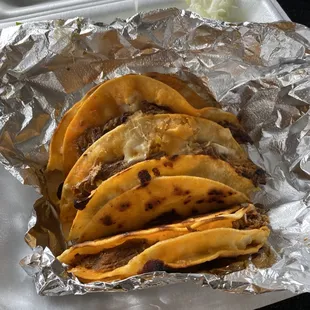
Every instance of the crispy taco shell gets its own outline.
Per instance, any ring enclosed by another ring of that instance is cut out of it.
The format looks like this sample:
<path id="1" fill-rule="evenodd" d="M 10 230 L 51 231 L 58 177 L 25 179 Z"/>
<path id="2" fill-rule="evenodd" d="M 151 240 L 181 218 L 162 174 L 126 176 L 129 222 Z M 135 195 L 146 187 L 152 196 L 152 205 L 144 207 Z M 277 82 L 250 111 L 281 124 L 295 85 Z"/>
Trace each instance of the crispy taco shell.
<path id="1" fill-rule="evenodd" d="M 67 222 L 72 223 L 76 213 L 74 206 L 74 201 L 80 201 L 87 198 L 92 190 L 96 189 L 99 180 L 103 180 L 132 165 L 137 162 L 154 157 L 158 158 L 165 155 L 170 156 L 178 154 L 192 154 L 196 152 L 204 152 L 212 147 L 225 158 L 251 164 L 242 148 L 233 138 L 230 131 L 211 121 L 200 118 L 177 114 L 165 114 L 161 115 L 139 115 L 129 121 L 125 124 L 119 126 L 96 141 L 79 159 L 68 175 L 63 186 L 60 208 L 60 219 L 62 223 Z"/>
<path id="2" fill-rule="evenodd" d="M 85 100 L 68 126 L 63 144 L 63 169 L 66 176 L 70 170 L 78 159 L 87 148 L 102 135 L 119 125 L 127 121 L 128 116 L 138 111 L 142 111 L 147 114 L 154 114 L 166 112 L 171 113 L 179 113 L 206 118 L 216 122 L 220 122 L 226 126 L 226 124 L 232 124 L 237 127 L 241 128 L 237 119 L 234 115 L 212 107 L 197 110 L 188 103 L 185 98 L 172 88 L 161 82 L 145 76 L 139 75 L 129 75 L 111 80 L 99 86 L 93 94 Z"/>
<path id="3" fill-rule="evenodd" d="M 246 178 L 231 165 L 223 160 L 206 155 L 181 155 L 172 157 L 163 157 L 159 159 L 148 160 L 138 163 L 127 169 L 111 177 L 99 185 L 89 202 L 79 204 L 80 211 L 78 211 L 75 218 L 70 232 L 69 239 L 73 240 L 78 238 L 82 231 L 90 221 L 95 214 L 107 203 L 112 199 L 133 188 L 139 185 L 146 185 L 152 179 L 162 176 L 180 176 L 185 175 L 206 178 L 222 183 L 248 196 L 256 189 L 252 180 Z"/>
<path id="4" fill-rule="evenodd" d="M 187 176 L 173 176 L 171 177 L 159 177 L 150 181 L 148 184 L 138 186 L 123 193 L 110 201 L 100 209 L 83 230 L 78 240 L 81 241 L 92 240 L 125 232 L 142 229 L 164 223 L 187 218 L 194 215 L 200 214 L 204 214 L 212 212 L 249 201 L 245 195 L 221 183 L 203 178 Z"/>

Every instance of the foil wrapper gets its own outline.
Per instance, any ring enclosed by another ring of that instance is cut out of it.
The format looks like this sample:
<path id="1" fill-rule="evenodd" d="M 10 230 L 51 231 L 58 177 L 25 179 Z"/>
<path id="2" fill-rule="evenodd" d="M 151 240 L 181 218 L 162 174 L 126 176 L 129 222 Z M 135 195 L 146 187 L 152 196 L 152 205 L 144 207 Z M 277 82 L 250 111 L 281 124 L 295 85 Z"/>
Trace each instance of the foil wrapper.
<path id="1" fill-rule="evenodd" d="M 290 22 L 263 24 L 250 23 L 236 24 L 225 23 L 204 19 L 191 12 L 175 9 L 168 9 L 136 14 L 126 21 L 118 19 L 108 25 L 81 18 L 24 24 L 0 30 L 0 161 L 20 182 L 34 186 L 43 196 L 35 203 L 25 240 L 33 249 L 33 254 L 24 258 L 20 263 L 29 275 L 33 276 L 37 292 L 42 295 L 84 294 L 88 292 L 102 292 L 125 291 L 183 282 L 190 282 L 232 292 L 253 293 L 287 289 L 297 293 L 310 291 L 310 165 L 310 81 L 310 29 Z M 175 74 L 185 81 L 198 92 L 214 102 L 219 102 L 225 110 L 235 113 L 255 143 L 248 146 L 249 157 L 268 173 L 267 184 L 254 196 L 254 202 L 263 204 L 269 211 L 272 229 L 269 247 L 255 257 L 247 258 L 242 262 L 228 262 L 205 273 L 172 273 L 158 272 L 136 276 L 120 282 L 83 284 L 66 270 L 55 258 L 65 247 L 60 231 L 57 213 L 46 198 L 43 172 L 47 162 L 48 147 L 51 136 L 63 114 L 93 86 L 107 79 L 130 73 L 143 73 L 152 71 Z"/>

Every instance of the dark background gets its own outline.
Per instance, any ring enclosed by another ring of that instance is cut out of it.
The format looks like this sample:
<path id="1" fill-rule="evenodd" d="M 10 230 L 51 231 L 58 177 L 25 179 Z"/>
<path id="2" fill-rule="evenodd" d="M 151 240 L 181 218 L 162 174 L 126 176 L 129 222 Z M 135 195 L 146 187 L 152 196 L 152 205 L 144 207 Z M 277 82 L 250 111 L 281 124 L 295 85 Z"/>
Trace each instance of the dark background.
<path id="1" fill-rule="evenodd" d="M 278 0 L 279 3 L 285 11 L 292 21 L 302 24 L 306 25 L 310 28 L 310 0 Z M 306 310 L 310 309 L 310 294 L 303 294 L 284 301 L 262 308 L 260 310 Z"/>
<path id="2" fill-rule="evenodd" d="M 278 0 L 279 3 L 286 12 L 292 21 L 306 25 L 310 27 L 310 0 Z"/>

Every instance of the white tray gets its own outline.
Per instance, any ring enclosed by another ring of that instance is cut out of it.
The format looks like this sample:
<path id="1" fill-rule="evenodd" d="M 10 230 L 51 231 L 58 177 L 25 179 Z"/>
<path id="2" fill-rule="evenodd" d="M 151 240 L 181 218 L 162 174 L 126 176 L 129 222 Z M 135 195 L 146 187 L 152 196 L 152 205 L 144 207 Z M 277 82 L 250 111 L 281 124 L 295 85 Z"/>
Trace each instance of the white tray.
<path id="1" fill-rule="evenodd" d="M 0 28 L 13 25 L 17 22 L 62 18 L 66 19 L 78 16 L 89 17 L 95 21 L 110 22 L 116 17 L 125 18 L 129 17 L 139 11 L 154 9 L 159 8 L 176 7 L 184 9 L 188 7 L 185 0 L 89 0 L 68 0 L 64 1 L 60 0 L 0 0 Z M 232 16 L 235 21 L 270 22 L 281 20 L 289 20 L 289 18 L 277 2 L 276 0 L 236 0 L 237 8 L 233 10 Z M 26 1 L 27 5 L 24 4 Z"/>

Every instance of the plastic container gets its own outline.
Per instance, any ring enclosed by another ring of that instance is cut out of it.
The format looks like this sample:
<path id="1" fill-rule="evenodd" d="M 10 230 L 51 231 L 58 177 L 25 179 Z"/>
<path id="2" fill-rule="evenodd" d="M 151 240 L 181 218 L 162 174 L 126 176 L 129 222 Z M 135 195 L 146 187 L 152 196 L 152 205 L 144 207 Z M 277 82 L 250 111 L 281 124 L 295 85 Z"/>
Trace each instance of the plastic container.
<path id="1" fill-rule="evenodd" d="M 62 18 L 66 19 L 78 16 L 88 17 L 96 21 L 100 21 L 108 23 L 114 20 L 115 17 L 126 18 L 140 11 L 145 11 L 158 8 L 176 7 L 184 9 L 189 8 L 185 0 L 93 0 L 89 1 L 85 0 L 30 0 L 26 1 L 20 0 L 0 0 L 0 28 L 13 25 L 17 22 L 21 22 L 39 20 L 44 20 Z M 236 4 L 237 8 L 233 9 L 232 15 L 233 21 L 271 22 L 281 20 L 289 20 L 289 18 L 280 6 L 276 0 L 236 0 Z"/>

